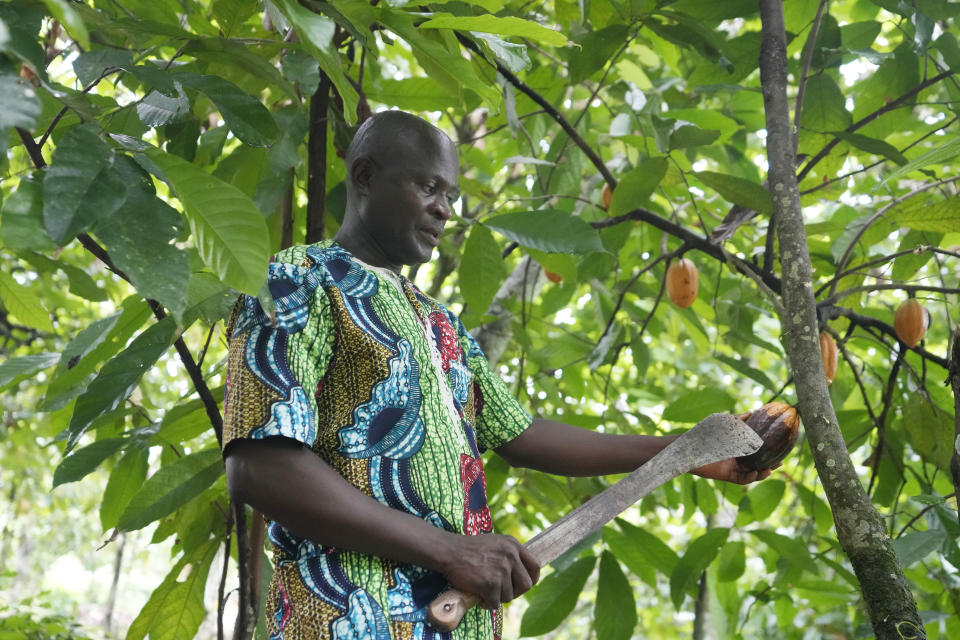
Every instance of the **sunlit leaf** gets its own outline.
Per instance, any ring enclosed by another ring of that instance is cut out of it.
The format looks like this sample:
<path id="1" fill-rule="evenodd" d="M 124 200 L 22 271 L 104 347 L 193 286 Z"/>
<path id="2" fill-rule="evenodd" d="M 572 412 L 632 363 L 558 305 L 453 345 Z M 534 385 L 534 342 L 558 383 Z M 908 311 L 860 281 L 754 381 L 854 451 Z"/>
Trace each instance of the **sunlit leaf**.
<path id="1" fill-rule="evenodd" d="M 112 470 L 103 493 L 99 514 L 101 524 L 104 530 L 109 530 L 115 527 L 121 514 L 131 499 L 139 490 L 145 480 L 148 468 L 148 460 L 149 448 L 134 446 L 127 449 Z"/>
<path id="2" fill-rule="evenodd" d="M 729 411 L 734 407 L 735 399 L 722 389 L 711 387 L 685 393 L 667 406 L 663 413 L 663 419 L 678 422 L 697 422 L 712 413 Z"/>
<path id="3" fill-rule="evenodd" d="M 572 611 L 586 582 L 596 564 L 593 556 L 579 559 L 562 571 L 558 571 L 544 578 L 526 597 L 529 605 L 521 619 L 520 636 L 536 636 L 545 634 L 557 628 Z"/>
<path id="4" fill-rule="evenodd" d="M 57 364 L 62 356 L 58 353 L 39 353 L 9 358 L 0 364 L 0 391 L 7 388 L 38 372 Z"/>
<path id="5" fill-rule="evenodd" d="M 670 589 L 671 599 L 675 607 L 679 610 L 688 590 L 693 588 L 699 580 L 700 574 L 716 557 L 729 534 L 729 528 L 718 527 L 709 530 L 686 546 L 686 550 L 674 569 L 670 577 Z"/>
<path id="6" fill-rule="evenodd" d="M 460 289 L 468 308 L 478 314 L 485 314 L 506 273 L 501 254 L 501 249 L 490 231 L 484 225 L 474 225 L 463 247 L 460 270 Z"/>
<path id="7" fill-rule="evenodd" d="M 461 16 L 439 15 L 420 24 L 417 28 L 424 29 L 454 29 L 468 31 L 477 31 L 501 35 L 516 36 L 557 46 L 562 46 L 567 43 L 567 38 L 560 32 L 540 25 L 536 22 L 511 16 L 499 17 L 487 14 L 478 16 Z"/>
<path id="8" fill-rule="evenodd" d="M 716 191 L 725 199 L 730 202 L 765 215 L 772 215 L 773 209 L 772 199 L 768 190 L 763 186 L 738 177 L 710 171 L 697 172 L 696 177 L 707 186 Z"/>
<path id="9" fill-rule="evenodd" d="M 6 272 L 0 271 L 0 300 L 9 312 L 21 323 L 29 327 L 48 332 L 53 331 L 53 325 L 51 321 L 49 312 L 44 308 L 33 287 L 28 287 L 19 283 Z"/>
<path id="10" fill-rule="evenodd" d="M 578 217 L 556 210 L 533 211 L 503 214 L 483 220 L 485 225 L 523 246 L 550 253 L 562 253 L 583 254 L 603 249 L 599 235 L 591 226 Z"/>
<path id="11" fill-rule="evenodd" d="M 598 581 L 598 589 L 594 611 L 593 626 L 597 634 L 598 640 L 630 640 L 637 623 L 637 611 L 633 591 L 614 556 L 608 551 L 604 551 L 601 557 Z"/>
<path id="12" fill-rule="evenodd" d="M 647 205 L 648 200 L 663 178 L 668 165 L 665 158 L 658 157 L 645 160 L 639 163 L 637 167 L 626 173 L 619 180 L 611 198 L 611 202 L 608 213 L 612 216 L 617 216 Z"/>
<path id="13" fill-rule="evenodd" d="M 117 452 L 127 440 L 123 438 L 108 438 L 77 449 L 64 458 L 54 471 L 53 482 L 54 488 L 62 484 L 80 480 L 93 471 L 105 460 Z"/>

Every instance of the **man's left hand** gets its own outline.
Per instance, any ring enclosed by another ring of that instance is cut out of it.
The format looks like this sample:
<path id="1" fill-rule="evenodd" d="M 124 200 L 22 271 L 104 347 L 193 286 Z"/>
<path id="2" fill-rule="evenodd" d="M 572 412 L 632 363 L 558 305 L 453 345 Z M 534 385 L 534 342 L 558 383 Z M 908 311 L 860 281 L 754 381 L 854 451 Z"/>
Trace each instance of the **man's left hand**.
<path id="1" fill-rule="evenodd" d="M 767 469 L 759 471 L 750 470 L 740 464 L 735 457 L 706 465 L 691 471 L 696 475 L 706 478 L 720 480 L 738 484 L 747 484 L 764 479 L 770 475 L 772 469 Z"/>

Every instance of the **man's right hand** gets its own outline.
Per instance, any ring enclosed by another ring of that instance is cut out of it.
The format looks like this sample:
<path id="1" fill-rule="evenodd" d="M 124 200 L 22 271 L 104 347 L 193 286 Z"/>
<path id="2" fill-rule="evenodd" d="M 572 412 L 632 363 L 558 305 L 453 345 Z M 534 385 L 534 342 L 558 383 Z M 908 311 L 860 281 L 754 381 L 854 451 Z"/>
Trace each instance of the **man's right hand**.
<path id="1" fill-rule="evenodd" d="M 465 593 L 474 594 L 480 598 L 483 607 L 495 608 L 502 603 L 508 602 L 528 591 L 539 579 L 540 567 L 535 558 L 512 536 L 489 533 L 476 536 L 452 535 L 448 538 L 451 543 L 444 553 L 440 570 L 451 586 Z"/>

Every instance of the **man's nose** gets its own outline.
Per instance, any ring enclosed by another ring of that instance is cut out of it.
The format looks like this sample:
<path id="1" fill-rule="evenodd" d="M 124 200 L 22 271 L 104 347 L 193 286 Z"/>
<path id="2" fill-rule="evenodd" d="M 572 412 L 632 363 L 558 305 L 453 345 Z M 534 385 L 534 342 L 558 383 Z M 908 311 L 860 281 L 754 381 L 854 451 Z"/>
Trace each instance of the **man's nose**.
<path id="1" fill-rule="evenodd" d="M 430 201 L 428 211 L 433 215 L 444 221 L 449 220 L 452 216 L 452 208 L 447 198 L 446 194 L 442 192 L 438 192 Z"/>

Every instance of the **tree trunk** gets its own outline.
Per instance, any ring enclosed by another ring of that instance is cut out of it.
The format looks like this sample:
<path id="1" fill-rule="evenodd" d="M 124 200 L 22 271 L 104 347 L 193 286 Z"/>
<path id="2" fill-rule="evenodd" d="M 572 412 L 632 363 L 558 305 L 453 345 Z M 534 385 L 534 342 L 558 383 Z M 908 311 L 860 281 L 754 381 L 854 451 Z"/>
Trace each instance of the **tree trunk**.
<path id="1" fill-rule="evenodd" d="M 960 500 L 960 324 L 955 328 L 952 338 L 952 347 L 949 374 L 950 383 L 954 394 L 955 404 L 955 422 L 954 445 L 950 467 L 956 497 Z M 960 509 L 958 509 L 958 519 L 960 519 Z"/>
<path id="2" fill-rule="evenodd" d="M 812 284 L 812 273 L 798 187 L 786 91 L 787 74 L 786 41 L 781 0 L 760 0 L 762 31 L 760 67 L 768 140 L 769 185 L 773 201 L 781 254 L 784 313 L 782 321 L 785 345 L 797 391 L 800 411 L 818 472 L 832 510 L 839 542 L 850 560 L 860 583 L 866 609 L 878 640 L 926 637 L 916 606 L 880 517 L 866 494 L 850 460 L 828 392 L 819 346 L 819 333 Z"/>

